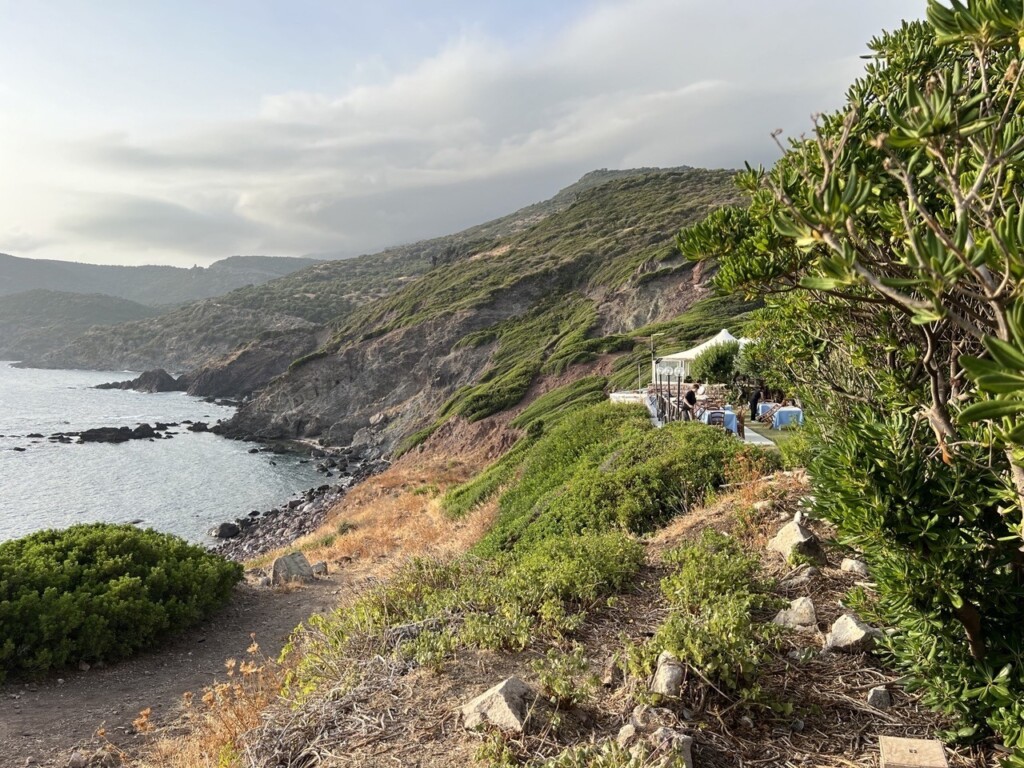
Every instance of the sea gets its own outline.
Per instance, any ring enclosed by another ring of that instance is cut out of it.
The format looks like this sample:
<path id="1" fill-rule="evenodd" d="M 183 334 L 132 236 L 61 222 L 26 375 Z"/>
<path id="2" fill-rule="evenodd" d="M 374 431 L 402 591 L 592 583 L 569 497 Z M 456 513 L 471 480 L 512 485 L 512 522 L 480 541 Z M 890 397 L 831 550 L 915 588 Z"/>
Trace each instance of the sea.
<path id="1" fill-rule="evenodd" d="M 254 445 L 209 434 L 188 432 L 182 424 L 171 439 L 133 440 L 118 444 L 49 442 L 49 434 L 100 427 L 192 421 L 214 422 L 231 417 L 233 408 L 212 404 L 179 392 L 150 394 L 124 390 L 97 390 L 95 384 L 135 378 L 138 372 L 22 369 L 0 361 L 0 542 L 38 531 L 88 522 L 133 522 L 204 544 L 214 543 L 207 531 L 218 523 L 281 504 L 297 492 L 322 483 L 321 476 L 297 454 L 248 453 Z M 35 432 L 45 435 L 43 439 L 27 437 Z"/>

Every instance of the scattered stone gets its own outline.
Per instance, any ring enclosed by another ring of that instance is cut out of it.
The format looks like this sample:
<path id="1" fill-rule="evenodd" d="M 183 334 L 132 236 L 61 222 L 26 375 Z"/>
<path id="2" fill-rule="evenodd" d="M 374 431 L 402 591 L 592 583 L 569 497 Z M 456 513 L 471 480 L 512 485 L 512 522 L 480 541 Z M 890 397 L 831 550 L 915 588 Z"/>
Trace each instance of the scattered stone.
<path id="1" fill-rule="evenodd" d="M 684 668 L 678 658 L 667 651 L 663 651 L 659 656 L 655 673 L 650 686 L 650 692 L 674 698 L 680 696 L 682 683 L 684 678 Z"/>
<path id="2" fill-rule="evenodd" d="M 824 554 L 816 535 L 801 524 L 798 520 L 794 520 L 782 527 L 768 545 L 769 549 L 782 555 L 785 559 L 789 560 L 798 555 L 805 557 L 817 563 L 824 563 Z"/>
<path id="3" fill-rule="evenodd" d="M 536 697 L 533 691 L 525 682 L 515 677 L 510 677 L 482 694 L 463 706 L 461 710 L 464 720 L 464 728 L 473 729 L 486 723 L 507 731 L 523 732 L 529 707 Z"/>
<path id="4" fill-rule="evenodd" d="M 663 727 L 656 730 L 649 738 L 650 744 L 657 750 L 662 753 L 670 752 L 675 753 L 681 757 L 686 768 L 693 768 L 692 751 L 693 738 L 679 730 Z"/>
<path id="5" fill-rule="evenodd" d="M 320 561 L 312 565 L 312 572 L 314 576 L 326 576 L 328 573 L 328 567 L 326 561 Z"/>
<path id="6" fill-rule="evenodd" d="M 808 585 L 820 572 L 816 567 L 803 564 L 792 574 L 780 582 L 779 587 L 784 590 L 790 590 Z"/>
<path id="7" fill-rule="evenodd" d="M 24 452 L 28 449 L 20 446 L 16 446 L 12 448 L 13 451 L 18 452 Z"/>
<path id="8" fill-rule="evenodd" d="M 791 601 L 790 607 L 779 611 L 772 621 L 774 624 L 798 631 L 814 630 L 817 626 L 817 620 L 815 608 L 811 599 L 807 597 L 801 597 Z"/>
<path id="9" fill-rule="evenodd" d="M 193 432 L 205 432 L 209 431 L 209 425 L 205 422 L 198 421 L 190 424 L 186 427 L 187 430 Z"/>
<path id="10" fill-rule="evenodd" d="M 266 576 L 262 576 L 257 581 L 257 586 L 262 587 L 270 587 L 272 583 L 270 577 Z"/>
<path id="11" fill-rule="evenodd" d="M 892 698 L 888 689 L 884 686 L 878 686 L 869 690 L 867 697 L 867 704 L 873 708 L 880 710 L 884 710 L 889 709 L 892 705 Z"/>
<path id="12" fill-rule="evenodd" d="M 300 552 L 295 552 L 277 558 L 274 562 L 272 570 L 272 585 L 279 585 L 292 582 L 308 583 L 314 580 L 312 568 L 304 554 Z"/>
<path id="13" fill-rule="evenodd" d="M 638 736 L 637 728 L 631 723 L 626 723 L 619 731 L 616 738 L 618 744 L 622 747 L 629 747 L 637 740 Z"/>
<path id="14" fill-rule="evenodd" d="M 616 687 L 621 679 L 621 670 L 618 665 L 614 655 L 603 668 L 601 680 L 601 685 L 606 689 L 612 689 Z"/>
<path id="15" fill-rule="evenodd" d="M 80 660 L 77 666 L 80 672 L 88 672 L 91 668 L 90 664 L 84 661 L 85 660 Z"/>
<path id="16" fill-rule="evenodd" d="M 866 563 L 862 560 L 851 558 L 844 558 L 841 564 L 841 571 L 851 573 L 861 577 L 868 577 L 868 568 Z"/>
<path id="17" fill-rule="evenodd" d="M 845 614 L 834 622 L 825 642 L 825 649 L 848 653 L 858 653 L 870 651 L 874 645 L 876 640 L 882 634 L 879 630 L 868 625 L 851 614 Z"/>
<path id="18" fill-rule="evenodd" d="M 66 768 L 87 768 L 89 761 L 87 757 L 80 752 L 74 751 L 70 757 Z"/>
<path id="19" fill-rule="evenodd" d="M 776 503 L 772 500 L 762 500 L 754 503 L 753 506 L 754 511 L 761 513 L 765 513 L 774 509 Z"/>
<path id="20" fill-rule="evenodd" d="M 650 732 L 662 727 L 669 727 L 674 725 L 679 721 L 674 713 L 666 708 L 654 707 L 647 705 L 638 705 L 633 710 L 630 717 L 630 724 L 639 731 Z"/>

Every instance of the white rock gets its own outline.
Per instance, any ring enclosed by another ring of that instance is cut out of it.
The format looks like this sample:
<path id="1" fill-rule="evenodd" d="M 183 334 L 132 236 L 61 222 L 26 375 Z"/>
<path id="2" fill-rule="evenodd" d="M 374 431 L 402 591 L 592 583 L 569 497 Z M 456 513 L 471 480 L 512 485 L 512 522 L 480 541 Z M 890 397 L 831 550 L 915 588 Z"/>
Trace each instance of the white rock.
<path id="1" fill-rule="evenodd" d="M 874 645 L 876 640 L 882 634 L 879 630 L 868 625 L 851 614 L 845 614 L 836 620 L 826 638 L 825 645 L 826 649 L 840 652 L 857 653 L 869 651 Z"/>
<path id="2" fill-rule="evenodd" d="M 290 582 L 312 582 L 314 578 L 312 569 L 305 555 L 300 552 L 295 552 L 277 558 L 274 562 L 272 570 L 272 584 L 278 585 Z"/>
<path id="3" fill-rule="evenodd" d="M 801 597 L 791 601 L 790 607 L 779 611 L 772 621 L 777 625 L 799 631 L 814 630 L 818 624 L 814 605 L 809 597 Z"/>
<path id="4" fill-rule="evenodd" d="M 788 560 L 798 554 L 817 562 L 823 561 L 823 554 L 817 538 L 814 533 L 804 527 L 801 523 L 795 520 L 782 527 L 768 545 L 769 549 L 778 553 Z"/>
<path id="5" fill-rule="evenodd" d="M 862 560 L 850 558 L 844 558 L 841 564 L 841 570 L 850 573 L 863 577 L 868 577 L 868 571 L 867 564 Z"/>
<path id="6" fill-rule="evenodd" d="M 753 509 L 757 512 L 762 513 L 767 512 L 771 510 L 775 507 L 775 502 L 772 500 L 761 500 L 753 504 Z"/>
<path id="7" fill-rule="evenodd" d="M 621 727 L 616 738 L 618 744 L 622 747 L 627 747 L 633 743 L 636 740 L 638 733 L 637 729 L 631 722 Z"/>
<path id="8" fill-rule="evenodd" d="M 892 705 L 892 701 L 891 694 L 885 686 L 878 686 L 869 690 L 867 697 L 867 704 L 875 709 L 884 710 L 889 709 Z"/>
<path id="9" fill-rule="evenodd" d="M 686 768 L 693 768 L 692 749 L 693 737 L 674 729 L 663 727 L 656 730 L 649 738 L 649 742 L 660 754 L 673 753 L 681 757 Z"/>
<path id="10" fill-rule="evenodd" d="M 684 677 L 684 667 L 676 656 L 664 650 L 659 656 L 655 673 L 650 688 L 650 692 L 670 697 L 678 697 L 681 692 L 681 688 Z"/>
<path id="11" fill-rule="evenodd" d="M 483 724 L 487 723 L 507 731 L 522 732 L 530 705 L 536 697 L 533 691 L 525 682 L 515 677 L 510 677 L 482 694 L 463 706 L 461 710 L 464 720 L 464 728 L 473 729 Z"/>

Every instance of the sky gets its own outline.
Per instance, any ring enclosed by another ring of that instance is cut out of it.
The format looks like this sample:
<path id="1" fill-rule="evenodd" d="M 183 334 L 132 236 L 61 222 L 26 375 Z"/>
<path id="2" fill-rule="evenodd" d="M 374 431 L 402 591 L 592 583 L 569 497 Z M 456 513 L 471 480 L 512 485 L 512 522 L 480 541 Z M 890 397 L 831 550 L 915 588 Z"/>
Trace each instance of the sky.
<path id="1" fill-rule="evenodd" d="M 840 107 L 847 86 L 862 72 L 868 39 L 924 12 L 924 0 L 505 0 L 146 0 L 0 0 L 0 252 L 19 256 L 115 264 L 205 265 L 233 254 L 346 256 L 457 231 L 551 196 L 591 169 L 648 166 L 741 167 L 744 161 L 771 164 L 779 153 L 769 135 L 777 128 L 791 135 L 810 131 L 812 114 Z"/>

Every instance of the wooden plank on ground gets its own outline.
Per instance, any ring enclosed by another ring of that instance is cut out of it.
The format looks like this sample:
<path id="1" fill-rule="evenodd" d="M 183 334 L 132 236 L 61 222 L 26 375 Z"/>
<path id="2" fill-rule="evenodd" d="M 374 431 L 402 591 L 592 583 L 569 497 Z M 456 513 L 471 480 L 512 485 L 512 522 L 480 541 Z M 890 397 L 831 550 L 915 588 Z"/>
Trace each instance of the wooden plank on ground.
<path id="1" fill-rule="evenodd" d="M 914 739 L 880 736 L 879 741 L 881 760 L 881 768 L 949 768 L 942 742 L 935 740 Z"/>

